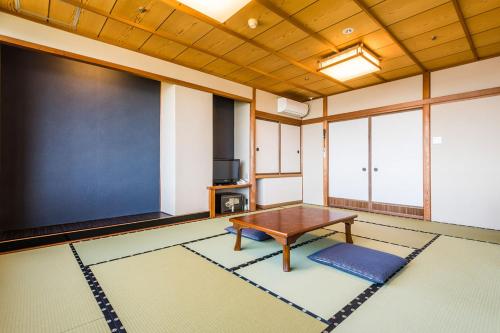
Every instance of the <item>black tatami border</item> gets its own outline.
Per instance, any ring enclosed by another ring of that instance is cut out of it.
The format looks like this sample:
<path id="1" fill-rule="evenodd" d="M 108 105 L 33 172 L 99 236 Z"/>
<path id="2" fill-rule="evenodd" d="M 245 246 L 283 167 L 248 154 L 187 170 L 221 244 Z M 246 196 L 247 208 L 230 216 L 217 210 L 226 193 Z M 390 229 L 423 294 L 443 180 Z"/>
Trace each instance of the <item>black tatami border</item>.
<path id="1" fill-rule="evenodd" d="M 126 331 L 119 318 L 96 278 L 95 277 L 89 266 L 83 265 L 82 261 L 73 245 L 74 244 L 69 244 L 73 254 L 84 276 L 90 289 L 112 333 L 117 332 L 125 333 Z"/>

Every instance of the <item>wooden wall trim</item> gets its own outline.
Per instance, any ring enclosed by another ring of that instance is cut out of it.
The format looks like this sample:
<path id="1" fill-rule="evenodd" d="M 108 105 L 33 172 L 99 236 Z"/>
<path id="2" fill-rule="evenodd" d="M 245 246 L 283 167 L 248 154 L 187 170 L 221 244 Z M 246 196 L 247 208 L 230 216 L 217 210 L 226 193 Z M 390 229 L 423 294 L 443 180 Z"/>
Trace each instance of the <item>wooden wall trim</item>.
<path id="1" fill-rule="evenodd" d="M 323 119 L 323 205 L 328 207 L 329 203 L 328 195 L 329 197 L 329 125 L 327 121 Z M 327 119 L 326 118 L 328 115 L 328 98 L 323 96 L 323 118 Z"/>
<path id="2" fill-rule="evenodd" d="M 341 208 L 348 209 L 353 209 L 363 211 L 369 211 L 369 205 L 368 201 L 351 199 L 333 197 L 329 197 L 328 199 L 330 208 L 331 207 Z"/>
<path id="3" fill-rule="evenodd" d="M 272 121 L 278 122 L 291 125 L 299 126 L 303 125 L 301 119 L 296 119 L 283 116 L 279 115 L 256 110 L 256 118 L 258 119 Z"/>
<path id="4" fill-rule="evenodd" d="M 422 113 L 423 117 L 423 207 L 423 216 L 424 220 L 431 221 L 431 109 L 431 104 L 424 104 Z M 431 82 L 430 73 L 426 72 L 423 77 L 423 99 L 430 99 L 430 86 Z"/>
<path id="5" fill-rule="evenodd" d="M 459 93 L 436 97 L 430 97 L 419 100 L 395 104 L 379 107 L 366 109 L 350 112 L 308 119 L 302 121 L 302 125 L 318 123 L 323 122 L 325 119 L 329 122 L 358 119 L 385 114 L 401 112 L 423 107 L 425 105 L 440 104 L 493 96 L 500 95 L 500 87 L 492 87 L 494 88 L 489 88 Z M 430 82 L 429 84 L 429 90 L 430 88 Z"/>
<path id="6" fill-rule="evenodd" d="M 382 203 L 376 202 L 372 202 L 372 207 L 370 211 L 376 213 L 381 213 L 391 215 L 409 217 L 413 218 L 422 219 L 424 214 L 424 209 L 421 207 L 393 204 Z"/>
<path id="7" fill-rule="evenodd" d="M 256 174 L 256 179 L 279 178 L 285 178 L 302 177 L 302 173 L 274 173 L 272 174 Z"/>
<path id="8" fill-rule="evenodd" d="M 256 176 L 256 89 L 252 87 L 252 99 L 250 107 L 250 185 L 251 183 L 250 192 L 250 199 L 249 201 L 250 211 L 256 211 L 256 193 L 257 189 Z"/>
<path id="9" fill-rule="evenodd" d="M 166 82 L 210 93 L 235 100 L 250 103 L 252 100 L 248 98 L 211 88 L 181 80 L 150 72 L 122 65 L 116 64 L 111 62 L 90 57 L 34 43 L 21 40 L 0 34 L 0 43 L 14 46 L 40 52 L 60 56 L 66 58 L 104 67 L 125 72 L 142 77 L 158 81 Z"/>
<path id="10" fill-rule="evenodd" d="M 275 204 L 265 205 L 257 205 L 257 209 L 261 210 L 274 208 L 291 205 L 300 204 L 304 202 L 301 200 L 297 201 L 284 202 Z"/>

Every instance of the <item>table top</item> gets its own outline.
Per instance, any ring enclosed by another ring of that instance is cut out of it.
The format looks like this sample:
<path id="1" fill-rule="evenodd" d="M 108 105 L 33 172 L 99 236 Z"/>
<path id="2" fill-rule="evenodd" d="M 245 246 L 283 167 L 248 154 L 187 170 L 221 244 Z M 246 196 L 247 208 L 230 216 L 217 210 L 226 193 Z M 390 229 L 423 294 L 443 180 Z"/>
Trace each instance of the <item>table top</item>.
<path id="1" fill-rule="evenodd" d="M 243 227 L 247 227 L 282 237 L 288 237 L 314 230 L 337 223 L 353 220 L 357 215 L 350 213 L 335 211 L 327 209 L 297 206 L 298 207 L 287 208 L 278 210 L 231 218 L 229 221 L 237 224 Z"/>

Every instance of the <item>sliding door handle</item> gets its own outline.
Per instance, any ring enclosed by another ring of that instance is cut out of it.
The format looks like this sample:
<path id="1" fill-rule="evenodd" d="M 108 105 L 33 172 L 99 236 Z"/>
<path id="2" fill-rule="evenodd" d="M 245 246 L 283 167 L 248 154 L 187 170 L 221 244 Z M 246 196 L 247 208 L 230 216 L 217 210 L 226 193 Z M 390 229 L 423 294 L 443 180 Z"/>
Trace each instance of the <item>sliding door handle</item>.
<path id="1" fill-rule="evenodd" d="M 374 170 L 374 172 L 378 172 L 378 168 L 375 167 Z"/>
<path id="2" fill-rule="evenodd" d="M 363 167 L 362 170 L 364 172 L 368 171 L 367 170 L 367 168 Z"/>

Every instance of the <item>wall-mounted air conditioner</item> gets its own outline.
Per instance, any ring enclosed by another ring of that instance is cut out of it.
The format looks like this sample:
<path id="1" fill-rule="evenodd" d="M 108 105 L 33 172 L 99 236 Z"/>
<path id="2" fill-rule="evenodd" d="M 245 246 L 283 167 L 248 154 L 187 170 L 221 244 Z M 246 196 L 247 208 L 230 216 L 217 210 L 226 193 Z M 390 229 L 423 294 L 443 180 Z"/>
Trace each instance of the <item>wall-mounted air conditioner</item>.
<path id="1" fill-rule="evenodd" d="M 292 100 L 285 98 L 281 97 L 277 99 L 277 110 L 279 114 L 281 114 L 299 118 L 305 117 L 309 111 L 309 104 L 302 103 Z"/>

